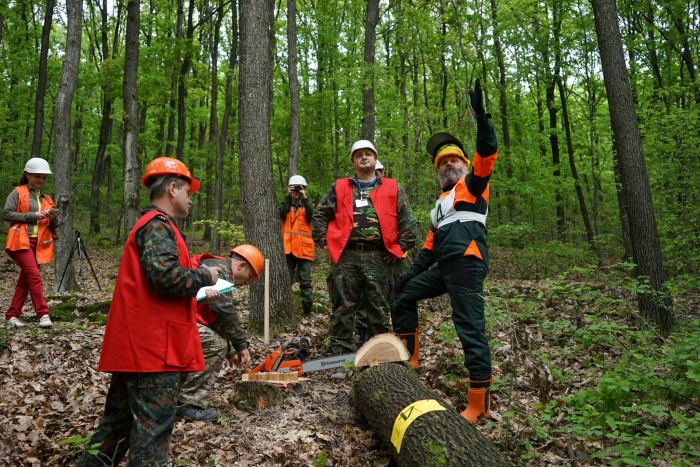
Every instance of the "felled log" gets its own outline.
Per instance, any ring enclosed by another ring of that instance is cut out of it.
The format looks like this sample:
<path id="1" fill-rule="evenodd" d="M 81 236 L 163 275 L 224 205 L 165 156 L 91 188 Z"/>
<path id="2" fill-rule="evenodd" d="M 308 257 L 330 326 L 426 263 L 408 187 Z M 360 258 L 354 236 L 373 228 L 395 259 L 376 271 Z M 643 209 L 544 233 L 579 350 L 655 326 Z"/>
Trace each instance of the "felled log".
<path id="1" fill-rule="evenodd" d="M 490 467 L 494 466 L 513 466 L 507 457 L 501 452 L 469 422 L 422 384 L 411 367 L 403 363 L 387 363 L 371 367 L 359 369 L 353 381 L 351 394 L 355 405 L 368 422 L 372 429 L 386 445 L 399 467 L 419 467 L 431 465 Z"/>
<path id="2" fill-rule="evenodd" d="M 380 334 L 371 338 L 357 352 L 355 358 L 355 368 L 371 366 L 382 363 L 408 361 L 410 356 L 407 350 L 398 337 L 390 333 L 385 334 Z"/>

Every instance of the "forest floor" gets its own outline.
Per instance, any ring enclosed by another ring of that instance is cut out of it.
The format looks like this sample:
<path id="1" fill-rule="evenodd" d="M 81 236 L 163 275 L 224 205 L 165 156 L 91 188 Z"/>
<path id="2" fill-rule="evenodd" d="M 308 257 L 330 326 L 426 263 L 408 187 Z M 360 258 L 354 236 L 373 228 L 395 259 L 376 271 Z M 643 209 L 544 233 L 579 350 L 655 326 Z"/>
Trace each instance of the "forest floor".
<path id="1" fill-rule="evenodd" d="M 482 423 L 478 428 L 518 465 L 609 465 L 617 456 L 593 454 L 612 446 L 600 432 L 580 437 L 566 427 L 573 408 L 555 412 L 573 393 L 597 388 L 599 378 L 625 352 L 613 343 L 635 326 L 634 302 L 627 292 L 610 285 L 590 284 L 569 277 L 564 281 L 530 281 L 507 279 L 512 275 L 496 257 L 487 286 L 487 319 L 497 385 L 493 394 L 492 421 Z M 87 265 L 83 292 L 58 296 L 47 291 L 51 308 L 86 313 L 47 329 L 39 328 L 29 301 L 25 306 L 23 320 L 29 325 L 21 329 L 7 329 L 4 319 L 0 325 L 0 465 L 35 466 L 74 465 L 82 441 L 95 429 L 101 415 L 110 376 L 96 371 L 105 326 L 89 322 L 97 320 L 85 306 L 110 300 L 121 254 L 117 248 L 90 249 L 91 259 L 103 291 L 99 292 Z M 226 364 L 214 389 L 211 406 L 220 413 L 217 423 L 178 421 L 174 427 L 170 449 L 172 465 L 215 466 L 392 466 L 391 455 L 357 410 L 350 397 L 351 377 L 340 381 L 331 379 L 332 370 L 313 373 L 295 390 L 290 392 L 283 405 L 250 413 L 235 409 L 227 400 L 232 383 L 226 378 L 230 371 Z M 462 351 L 451 323 L 447 299 L 440 298 L 421 304 L 421 349 L 419 377 L 432 391 L 460 411 L 465 407 L 468 375 L 462 364 Z M 295 332 L 272 337 L 281 342 L 310 337 L 316 358 L 329 355 L 323 344 L 327 332 L 330 312 L 323 264 L 314 267 L 314 284 L 317 303 L 311 318 L 303 318 Z M 0 309 L 7 310 L 19 268 L 4 254 L 0 259 Z M 649 451 L 643 455 L 650 465 L 667 466 L 674 461 L 690 466 L 699 460 L 663 446 L 657 449 L 665 460 L 655 460 Z M 259 336 L 250 336 L 253 364 L 258 364 L 269 351 Z M 694 398 L 673 408 L 691 418 L 700 411 L 700 402 Z M 697 297 L 679 298 L 684 313 L 697 316 Z M 247 288 L 239 290 L 242 321 L 247 322 Z M 41 267 L 45 285 L 54 283 L 52 267 Z M 593 320 L 607 306 L 606 318 Z M 586 299 L 586 294 L 598 290 L 596 297 Z M 59 443 L 71 437 L 78 442 Z"/>

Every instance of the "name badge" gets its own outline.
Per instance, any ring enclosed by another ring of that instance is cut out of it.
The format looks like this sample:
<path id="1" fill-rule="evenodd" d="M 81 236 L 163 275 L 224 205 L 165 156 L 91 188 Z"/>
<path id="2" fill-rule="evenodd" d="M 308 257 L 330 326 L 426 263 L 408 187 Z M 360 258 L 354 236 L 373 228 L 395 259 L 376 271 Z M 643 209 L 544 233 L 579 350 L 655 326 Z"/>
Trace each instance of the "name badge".
<path id="1" fill-rule="evenodd" d="M 368 206 L 368 202 L 367 199 L 357 199 L 359 200 L 355 200 L 355 206 L 359 208 L 366 207 Z"/>

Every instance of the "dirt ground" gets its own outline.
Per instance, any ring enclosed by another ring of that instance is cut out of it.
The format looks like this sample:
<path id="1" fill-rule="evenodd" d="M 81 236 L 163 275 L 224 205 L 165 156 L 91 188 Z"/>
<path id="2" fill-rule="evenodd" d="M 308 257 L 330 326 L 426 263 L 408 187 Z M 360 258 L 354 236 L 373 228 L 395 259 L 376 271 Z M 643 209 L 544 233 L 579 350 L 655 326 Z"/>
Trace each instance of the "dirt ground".
<path id="1" fill-rule="evenodd" d="M 104 328 L 84 318 L 71 322 L 58 322 L 49 330 L 39 328 L 31 304 L 26 302 L 23 319 L 29 325 L 21 329 L 7 329 L 3 319 L 0 329 L 7 347 L 0 350 L 0 465 L 47 466 L 74 465 L 80 443 L 60 443 L 66 439 L 89 436 L 96 426 L 102 413 L 109 375 L 96 372 Z M 333 380 L 329 371 L 307 374 L 309 380 L 290 392 L 283 405 L 250 413 L 238 410 L 226 400 L 232 384 L 226 377 L 230 369 L 225 366 L 214 390 L 211 404 L 220 414 L 216 423 L 181 421 L 176 423 L 171 440 L 171 465 L 214 466 L 389 466 L 392 462 L 389 453 L 352 403 L 350 394 L 351 379 Z M 462 411 L 466 401 L 467 376 L 461 365 L 462 352 L 457 340 L 437 339 L 442 324 L 450 321 L 445 299 L 424 304 L 421 322 L 421 380 L 440 397 Z M 512 423 L 507 431 L 498 423 L 504 410 L 504 396 L 494 394 L 493 422 L 478 428 L 519 465 L 563 465 L 569 461 L 566 452 L 574 454 L 568 440 L 552 442 L 540 447 L 536 457 L 526 462 L 509 452 L 514 443 Z M 91 251 L 91 258 L 103 291 L 99 292 L 85 264 L 85 287 L 73 299 L 76 307 L 109 300 L 118 269 L 119 253 L 115 248 Z M 311 318 L 304 318 L 296 333 L 273 337 L 281 342 L 306 336 L 311 339 L 315 358 L 326 356 L 322 344 L 327 332 L 329 314 L 325 283 L 314 283 L 319 301 Z M 7 310 L 19 269 L 7 256 L 1 255 L 0 262 L 0 309 Z M 497 326 L 490 331 L 496 374 L 500 373 L 499 363 L 508 360 L 510 330 Z M 516 387 L 508 395 L 510 408 L 516 403 L 524 411 L 537 400 L 537 385 L 530 382 Z M 259 337 L 250 336 L 254 364 L 260 363 L 268 351 Z M 240 293 L 242 320 L 247 321 L 247 289 L 243 288 Z M 54 284 L 52 267 L 42 267 L 44 284 Z M 50 306 L 57 306 L 64 300 L 47 291 Z"/>

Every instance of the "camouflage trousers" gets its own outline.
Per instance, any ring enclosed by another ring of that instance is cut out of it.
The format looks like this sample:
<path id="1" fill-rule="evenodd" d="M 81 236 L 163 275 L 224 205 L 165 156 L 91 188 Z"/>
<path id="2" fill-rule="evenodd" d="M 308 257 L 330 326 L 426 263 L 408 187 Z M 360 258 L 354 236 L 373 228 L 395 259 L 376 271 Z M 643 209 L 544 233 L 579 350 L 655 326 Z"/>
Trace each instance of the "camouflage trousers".
<path id="1" fill-rule="evenodd" d="M 298 276 L 302 300 L 302 304 L 308 304 L 310 307 L 313 303 L 313 296 L 311 268 L 313 261 L 305 259 L 298 258 L 292 254 L 286 254 L 286 262 L 292 283 L 294 283 L 294 279 L 295 271 L 298 271 Z"/>
<path id="2" fill-rule="evenodd" d="M 89 445 L 99 444 L 97 456 L 85 453 L 78 459 L 77 467 L 118 465 L 129 450 L 129 466 L 167 467 L 168 463 L 169 439 L 175 422 L 176 406 L 176 396 L 180 373 L 167 373 L 114 373 L 107 394 L 104 413 L 97 430 L 91 437 Z"/>
<path id="3" fill-rule="evenodd" d="M 394 280 L 392 272 L 392 265 L 386 262 L 385 257 L 388 253 L 384 251 L 372 251 L 365 252 L 345 249 L 338 262 L 332 265 L 328 283 L 332 304 L 332 312 L 329 330 L 331 350 L 336 354 L 353 352 L 355 348 L 353 337 L 356 317 L 360 317 L 369 337 L 379 334 L 391 332 L 390 322 L 391 299 Z"/>
<path id="4" fill-rule="evenodd" d="M 190 373 L 186 374 L 179 393 L 178 402 L 192 405 L 203 408 L 208 407 L 210 395 L 226 357 L 227 349 L 227 341 L 213 330 L 205 325 L 197 323 L 206 366 L 206 370 L 199 372 Z"/>
<path id="5" fill-rule="evenodd" d="M 356 318 L 355 327 L 356 331 L 363 331 L 367 329 L 368 323 L 367 314 L 365 308 L 358 308 L 356 311 Z M 405 260 L 402 258 L 395 261 L 391 266 L 392 273 L 393 277 L 393 283 L 395 283 L 399 276 L 406 272 L 405 264 Z M 389 302 L 393 308 L 393 303 L 395 296 L 392 286 L 391 296 Z"/>

